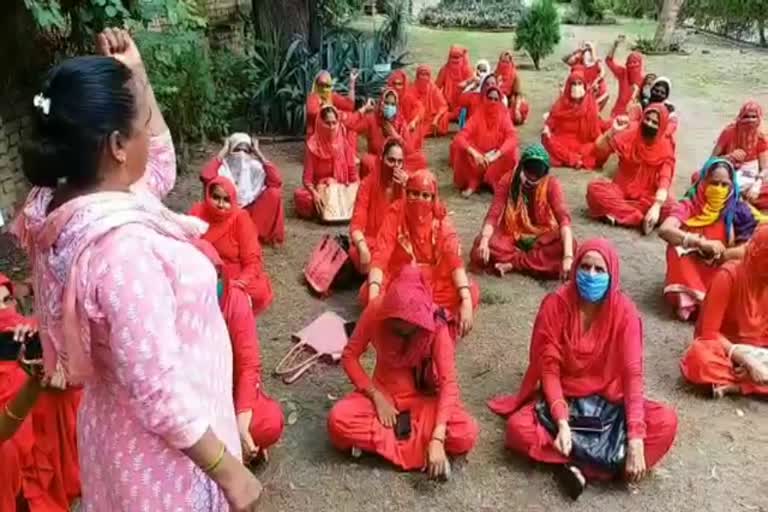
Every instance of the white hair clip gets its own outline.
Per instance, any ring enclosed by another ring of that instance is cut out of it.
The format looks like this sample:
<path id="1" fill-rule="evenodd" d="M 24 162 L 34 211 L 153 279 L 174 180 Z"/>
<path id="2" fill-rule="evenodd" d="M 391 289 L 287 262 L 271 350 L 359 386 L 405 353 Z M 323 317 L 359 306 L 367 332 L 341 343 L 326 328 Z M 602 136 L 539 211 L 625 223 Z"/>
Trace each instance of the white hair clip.
<path id="1" fill-rule="evenodd" d="M 45 116 L 48 116 L 50 112 L 51 102 L 50 98 L 45 97 L 41 92 L 34 97 L 33 102 L 34 107 L 42 111 Z"/>

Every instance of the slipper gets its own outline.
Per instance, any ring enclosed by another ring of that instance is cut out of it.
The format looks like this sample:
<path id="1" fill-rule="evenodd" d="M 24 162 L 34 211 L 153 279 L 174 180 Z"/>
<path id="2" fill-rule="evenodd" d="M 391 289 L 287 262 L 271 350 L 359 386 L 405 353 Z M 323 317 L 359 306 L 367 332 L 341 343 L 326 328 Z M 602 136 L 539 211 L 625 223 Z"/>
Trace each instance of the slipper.
<path id="1" fill-rule="evenodd" d="M 559 466 L 558 466 L 555 472 L 555 477 L 563 491 L 574 501 L 578 499 L 584 491 L 587 485 L 587 481 L 582 472 L 577 467 L 570 464 L 564 464 Z"/>

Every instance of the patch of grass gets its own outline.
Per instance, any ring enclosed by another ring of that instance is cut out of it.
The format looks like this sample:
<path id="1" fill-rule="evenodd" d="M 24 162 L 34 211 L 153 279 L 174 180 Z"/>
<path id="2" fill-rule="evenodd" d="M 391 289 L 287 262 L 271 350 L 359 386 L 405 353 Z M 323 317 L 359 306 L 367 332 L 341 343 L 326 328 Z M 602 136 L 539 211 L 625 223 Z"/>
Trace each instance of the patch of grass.
<path id="1" fill-rule="evenodd" d="M 486 286 L 481 289 L 480 300 L 480 304 L 487 305 L 504 305 L 513 302 L 514 297 L 511 293 L 499 288 L 488 286 Z"/>

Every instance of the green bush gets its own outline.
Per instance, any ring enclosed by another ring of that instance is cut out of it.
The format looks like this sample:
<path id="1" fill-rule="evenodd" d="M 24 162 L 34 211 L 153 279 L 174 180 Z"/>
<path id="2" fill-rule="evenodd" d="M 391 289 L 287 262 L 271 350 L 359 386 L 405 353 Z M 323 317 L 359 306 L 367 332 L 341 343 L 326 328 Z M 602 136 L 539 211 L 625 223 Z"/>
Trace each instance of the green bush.
<path id="1" fill-rule="evenodd" d="M 485 29 L 514 29 L 519 22 L 524 9 L 520 1 L 487 0 L 480 2 L 473 0 L 443 0 L 439 5 L 422 9 L 419 18 L 419 23 L 423 25 L 446 28 Z"/>
<path id="2" fill-rule="evenodd" d="M 656 17 L 660 11 L 662 0 L 612 0 L 611 10 L 615 13 L 620 15 L 639 18 L 644 17 Z"/>
<path id="3" fill-rule="evenodd" d="M 556 46 L 560 40 L 560 27 L 558 11 L 552 0 L 536 0 L 532 7 L 526 11 L 517 28 L 515 50 L 525 49 L 534 62 L 535 69 L 540 69 L 540 63 L 543 58 L 553 53 Z"/>
<path id="4" fill-rule="evenodd" d="M 617 20 L 605 16 L 606 2 L 602 0 L 573 0 L 570 8 L 565 15 L 563 19 L 563 24 L 584 25 L 592 25 L 615 24 Z"/>

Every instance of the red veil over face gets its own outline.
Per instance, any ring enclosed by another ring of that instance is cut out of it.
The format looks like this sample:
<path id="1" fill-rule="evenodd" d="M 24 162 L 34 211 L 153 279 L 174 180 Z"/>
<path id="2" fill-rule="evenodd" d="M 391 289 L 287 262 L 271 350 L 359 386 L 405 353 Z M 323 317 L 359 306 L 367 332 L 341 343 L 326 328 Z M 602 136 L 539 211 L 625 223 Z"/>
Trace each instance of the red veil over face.
<path id="1" fill-rule="evenodd" d="M 500 83 L 500 87 L 507 97 L 513 92 L 512 89 L 517 76 L 517 70 L 512 52 L 507 50 L 501 53 L 494 73 Z"/>
<path id="2" fill-rule="evenodd" d="M 554 127 L 559 123 L 569 122 L 575 119 L 579 120 L 579 141 L 595 141 L 601 132 L 598 106 L 594 95 L 589 92 L 580 100 L 576 100 L 571 97 L 571 88 L 574 83 L 579 81 L 587 85 L 584 68 L 578 65 L 573 67 L 565 85 L 563 92 L 551 109 L 547 123 Z"/>
<path id="3" fill-rule="evenodd" d="M 760 138 L 767 136 L 762 132 L 763 108 L 758 102 L 752 100 L 745 103 L 741 108 L 737 118 L 734 123 L 735 136 L 734 137 L 734 147 L 743 150 L 749 155 L 756 151 Z M 757 117 L 757 122 L 751 122 L 746 119 L 749 117 Z"/>
<path id="4" fill-rule="evenodd" d="M 656 167 L 668 162 L 673 169 L 676 161 L 674 138 L 666 132 L 669 124 L 669 111 L 663 104 L 655 103 L 650 105 L 644 110 L 643 117 L 649 112 L 657 112 L 659 119 L 658 135 L 651 141 L 646 140 L 641 133 L 642 121 L 634 124 L 614 137 L 613 146 L 619 157 L 635 164 Z"/>
<path id="5" fill-rule="evenodd" d="M 627 56 L 626 65 L 627 78 L 630 84 L 633 84 L 642 87 L 645 74 L 644 71 L 644 58 L 642 54 L 638 52 L 632 52 Z"/>
<path id="6" fill-rule="evenodd" d="M 625 336 L 628 332 L 640 333 L 639 338 L 642 345 L 642 324 L 634 303 L 621 291 L 619 256 L 613 244 L 605 239 L 592 239 L 579 246 L 572 268 L 570 281 L 553 294 L 545 298 L 534 325 L 530 351 L 530 362 L 518 394 L 495 398 L 489 402 L 489 407 L 497 414 L 506 416 L 512 413 L 532 399 L 541 379 L 541 362 L 545 356 L 559 360 L 562 368 L 562 387 L 566 397 L 580 397 L 598 393 L 613 402 L 623 395 L 623 387 Z M 580 300 L 576 282 L 576 274 L 585 255 L 592 251 L 597 252 L 605 259 L 610 280 L 609 289 L 588 331 L 584 331 L 580 313 Z"/>
<path id="7" fill-rule="evenodd" d="M 425 111 L 428 115 L 436 115 L 440 110 L 446 106 L 446 102 L 441 91 L 437 88 L 432 79 L 432 71 L 430 66 L 422 64 L 417 67 L 416 75 L 416 79 L 414 83 L 413 90 L 415 95 L 424 107 Z"/>
<path id="8" fill-rule="evenodd" d="M 415 367 L 430 356 L 437 326 L 435 316 L 437 308 L 433 302 L 432 294 L 419 268 L 413 264 L 403 268 L 387 289 L 378 312 L 379 319 L 377 336 L 384 342 L 380 346 L 385 348 L 377 352 L 377 357 L 394 367 Z M 418 328 L 407 340 L 393 332 L 387 323 L 387 319 L 398 319 Z"/>

